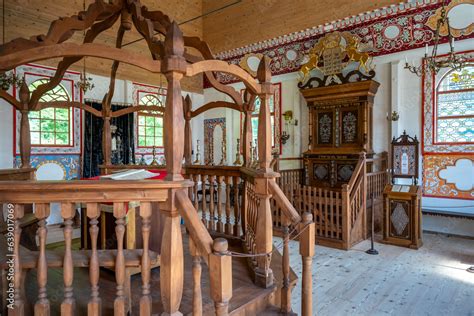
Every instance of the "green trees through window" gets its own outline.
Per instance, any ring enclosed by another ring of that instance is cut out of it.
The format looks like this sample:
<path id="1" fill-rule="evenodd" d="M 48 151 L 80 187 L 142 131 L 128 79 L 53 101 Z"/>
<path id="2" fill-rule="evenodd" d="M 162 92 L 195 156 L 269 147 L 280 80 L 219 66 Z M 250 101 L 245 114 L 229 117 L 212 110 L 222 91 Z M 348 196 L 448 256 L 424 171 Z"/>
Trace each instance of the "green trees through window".
<path id="1" fill-rule="evenodd" d="M 29 119 L 31 134 L 31 144 L 34 146 L 72 146 L 72 127 L 71 129 L 72 108 L 67 109 L 63 108 L 47 108 L 40 111 L 31 111 L 29 114 Z M 44 94 L 39 102 L 65 101 L 69 101 L 70 99 L 67 91 L 62 85 L 58 85 L 53 89 Z M 29 88 L 32 92 L 40 85 L 48 82 L 50 79 L 39 79 L 30 84 Z"/>
<path id="2" fill-rule="evenodd" d="M 144 111 L 138 113 L 138 147 L 163 147 L 163 113 L 159 111 Z M 153 94 L 149 93 L 142 96 L 139 101 L 139 105 L 164 107 L 165 101 L 165 96 L 158 94 Z"/>

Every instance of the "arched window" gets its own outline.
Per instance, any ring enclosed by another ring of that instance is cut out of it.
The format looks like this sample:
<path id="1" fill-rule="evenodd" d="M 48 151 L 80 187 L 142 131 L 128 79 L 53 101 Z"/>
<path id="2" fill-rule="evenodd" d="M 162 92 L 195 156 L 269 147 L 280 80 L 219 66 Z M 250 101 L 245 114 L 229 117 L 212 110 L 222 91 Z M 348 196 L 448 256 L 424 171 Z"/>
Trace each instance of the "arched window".
<path id="1" fill-rule="evenodd" d="M 47 108 L 40 111 L 33 111 L 29 112 L 29 119 L 31 135 L 31 144 L 34 146 L 72 146 L 72 128 L 71 124 L 72 108 Z M 68 92 L 63 86 L 59 84 L 53 89 L 47 92 L 40 98 L 40 102 L 65 101 L 69 101 L 70 99 Z M 49 81 L 49 79 L 39 79 L 30 84 L 29 91 L 33 91 L 39 86 Z"/>
<path id="2" fill-rule="evenodd" d="M 445 74 L 438 86 L 436 107 L 434 124 L 436 133 L 435 138 L 435 143 L 450 143 L 454 144 L 465 143 L 474 143 L 474 65 L 469 65 L 459 70 L 451 71 Z"/>
<path id="3" fill-rule="evenodd" d="M 144 111 L 138 113 L 138 147 L 163 147 L 163 111 Z M 165 108 L 165 95 L 157 94 L 147 93 L 149 94 L 142 95 L 139 100 L 139 105 L 152 106 L 157 106 Z"/>

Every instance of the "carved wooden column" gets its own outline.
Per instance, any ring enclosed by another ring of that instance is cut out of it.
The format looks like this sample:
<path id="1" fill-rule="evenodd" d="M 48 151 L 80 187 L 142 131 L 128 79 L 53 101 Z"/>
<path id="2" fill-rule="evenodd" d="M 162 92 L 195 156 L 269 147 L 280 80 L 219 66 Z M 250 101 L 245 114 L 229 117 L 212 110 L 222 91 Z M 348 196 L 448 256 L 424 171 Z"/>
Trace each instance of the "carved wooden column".
<path id="1" fill-rule="evenodd" d="M 260 201 L 258 207 L 257 227 L 256 236 L 256 241 L 257 253 L 261 254 L 266 253 L 269 255 L 265 256 L 261 256 L 257 257 L 257 267 L 255 273 L 255 278 L 257 285 L 267 288 L 273 285 L 273 273 L 270 267 L 271 257 L 271 253 L 273 249 L 273 228 L 272 215 L 270 201 L 271 195 L 269 189 L 269 181 L 275 181 L 264 177 L 257 177 L 255 180 L 255 188 L 256 194 Z"/>
<path id="2" fill-rule="evenodd" d="M 252 134 L 251 119 L 252 115 L 252 111 L 247 108 L 244 113 L 244 122 L 242 140 L 243 157 L 244 161 L 243 165 L 246 166 L 250 166 L 251 158 L 252 160 L 251 153 Z M 253 104 L 252 107 L 253 109 Z"/>
<path id="3" fill-rule="evenodd" d="M 269 287 L 273 285 L 273 274 L 270 268 L 271 254 L 273 247 L 273 228 L 272 213 L 270 203 L 271 194 L 270 189 L 270 181 L 274 181 L 276 175 L 270 167 L 272 158 L 271 151 L 271 125 L 269 104 L 273 89 L 271 82 L 271 75 L 268 58 L 263 58 L 260 63 L 257 74 L 257 77 L 261 84 L 260 104 L 258 134 L 258 150 L 259 156 L 258 169 L 255 175 L 255 190 L 256 194 L 260 200 L 258 210 L 257 227 L 258 227 L 256 239 L 257 249 L 257 253 L 270 253 L 266 256 L 260 256 L 257 258 L 256 281 L 257 284 L 264 287 Z"/>
<path id="4" fill-rule="evenodd" d="M 111 165 L 111 141 L 112 143 L 111 136 L 111 124 L 110 122 L 111 118 L 107 116 L 103 116 L 104 123 L 103 121 L 102 140 L 103 162 L 106 165 Z"/>
<path id="5" fill-rule="evenodd" d="M 192 139 L 191 116 L 192 102 L 189 95 L 187 95 L 185 99 L 183 104 L 185 121 L 185 134 L 184 151 L 185 165 L 191 165 L 192 163 Z"/>
<path id="6" fill-rule="evenodd" d="M 272 158 L 271 148 L 272 146 L 272 136 L 270 112 L 270 99 L 273 93 L 273 86 L 271 83 L 271 72 L 268 58 L 263 57 L 258 68 L 257 77 L 260 81 L 262 90 L 259 96 L 261 102 L 260 105 L 258 131 L 258 143 L 259 165 L 259 169 L 266 172 L 271 172 L 270 165 Z"/>
<path id="7" fill-rule="evenodd" d="M 167 175 L 165 180 L 172 181 L 184 180 L 181 174 L 184 149 L 184 125 L 183 102 L 181 92 L 181 85 L 180 81 L 186 71 L 186 62 L 183 56 L 184 52 L 184 44 L 182 32 L 174 21 L 167 29 L 164 47 L 165 55 L 162 61 L 162 72 L 166 77 L 168 84 L 168 91 L 164 118 L 165 142 L 165 153 L 167 169 Z M 175 198 L 176 190 L 169 189 L 167 201 L 161 205 L 160 209 L 164 218 L 164 227 L 161 250 L 161 274 L 160 278 L 161 296 L 164 311 L 162 315 L 181 315 L 178 309 L 180 305 L 183 291 L 184 267 L 183 251 L 180 218 L 176 206 Z"/>
<path id="8" fill-rule="evenodd" d="M 31 146 L 31 136 L 28 116 L 29 110 L 28 106 L 30 98 L 30 94 L 29 90 L 25 81 L 24 80 L 21 86 L 19 95 L 20 101 L 22 107 L 21 111 L 20 132 L 20 141 L 19 141 L 21 161 L 21 168 L 30 168 Z"/>

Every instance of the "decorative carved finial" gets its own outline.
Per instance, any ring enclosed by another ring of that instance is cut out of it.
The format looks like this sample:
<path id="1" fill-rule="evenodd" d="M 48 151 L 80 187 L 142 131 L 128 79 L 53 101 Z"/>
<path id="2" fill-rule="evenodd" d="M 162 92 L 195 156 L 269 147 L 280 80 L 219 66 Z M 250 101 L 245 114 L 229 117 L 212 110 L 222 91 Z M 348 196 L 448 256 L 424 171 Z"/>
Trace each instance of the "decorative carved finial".
<path id="1" fill-rule="evenodd" d="M 184 53 L 184 45 L 183 34 L 179 28 L 178 24 L 174 20 L 170 25 L 167 30 L 165 41 L 165 51 L 166 55 L 171 56 L 176 55 L 181 57 Z"/>
<path id="2" fill-rule="evenodd" d="M 228 243 L 226 239 L 222 238 L 216 238 L 213 242 L 213 251 L 221 254 L 225 254 L 228 250 Z"/>

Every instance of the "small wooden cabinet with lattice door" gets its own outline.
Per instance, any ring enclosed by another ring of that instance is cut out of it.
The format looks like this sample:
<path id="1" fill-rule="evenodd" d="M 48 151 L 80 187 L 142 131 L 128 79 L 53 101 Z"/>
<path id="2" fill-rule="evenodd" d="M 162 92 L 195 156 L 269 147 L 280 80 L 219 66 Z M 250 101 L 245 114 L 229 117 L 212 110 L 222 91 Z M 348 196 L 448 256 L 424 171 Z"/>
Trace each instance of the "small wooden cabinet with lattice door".
<path id="1" fill-rule="evenodd" d="M 421 187 L 416 185 L 387 185 L 384 190 L 383 239 L 384 243 L 407 247 L 417 249 L 422 246 L 421 204 Z"/>

